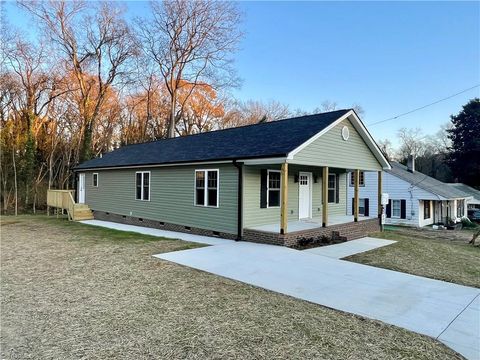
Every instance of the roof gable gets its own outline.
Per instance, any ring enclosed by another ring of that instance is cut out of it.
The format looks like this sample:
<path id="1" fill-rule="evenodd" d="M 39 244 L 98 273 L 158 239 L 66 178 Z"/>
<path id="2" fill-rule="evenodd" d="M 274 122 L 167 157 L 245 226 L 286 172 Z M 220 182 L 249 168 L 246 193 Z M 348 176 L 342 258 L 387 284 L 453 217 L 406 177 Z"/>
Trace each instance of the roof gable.
<path id="1" fill-rule="evenodd" d="M 335 126 L 330 128 L 312 141 L 305 144 L 298 152 L 293 155 L 293 163 L 298 163 L 308 165 L 317 165 L 353 169 L 372 170 L 377 171 L 382 170 L 382 164 L 372 151 L 368 145 L 368 140 L 365 140 L 356 129 L 349 117 L 335 123 Z M 342 136 L 342 131 L 345 127 L 348 129 L 349 137 L 345 140 Z"/>

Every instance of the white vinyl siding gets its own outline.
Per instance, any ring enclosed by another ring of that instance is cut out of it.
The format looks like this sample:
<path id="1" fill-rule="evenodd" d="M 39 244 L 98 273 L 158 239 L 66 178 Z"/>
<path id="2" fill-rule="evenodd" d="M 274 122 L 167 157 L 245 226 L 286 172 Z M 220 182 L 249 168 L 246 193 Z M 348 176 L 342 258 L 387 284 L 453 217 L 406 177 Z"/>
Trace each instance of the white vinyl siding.
<path id="1" fill-rule="evenodd" d="M 386 218 L 386 223 L 394 225 L 406 225 L 419 227 L 427 225 L 433 224 L 434 220 L 439 221 L 440 216 L 439 212 L 435 210 L 436 203 L 439 199 L 437 196 L 416 186 L 412 188 L 411 184 L 397 177 L 386 172 L 383 172 L 383 193 L 388 193 L 391 200 L 396 199 L 406 199 L 406 219 L 393 218 L 393 210 L 391 218 Z M 359 198 L 369 198 L 369 216 L 375 216 L 378 212 L 378 200 L 377 196 L 378 188 L 378 172 L 364 171 L 365 182 L 365 186 L 359 188 Z M 424 205 L 423 200 L 431 200 L 431 215 L 429 219 L 423 219 Z M 456 205 L 452 199 L 450 203 L 449 217 L 453 216 L 454 211 L 456 215 Z M 354 188 L 348 185 L 347 190 L 349 199 L 352 199 L 354 195 Z M 352 215 L 351 205 L 347 207 L 347 214 Z M 447 211 L 445 207 L 442 216 L 446 216 Z"/>

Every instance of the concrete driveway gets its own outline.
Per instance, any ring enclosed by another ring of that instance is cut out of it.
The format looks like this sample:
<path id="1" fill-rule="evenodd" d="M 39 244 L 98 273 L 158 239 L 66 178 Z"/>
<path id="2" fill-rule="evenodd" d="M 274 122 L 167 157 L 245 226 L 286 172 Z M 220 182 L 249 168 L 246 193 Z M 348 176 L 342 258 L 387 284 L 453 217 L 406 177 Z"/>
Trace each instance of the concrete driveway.
<path id="1" fill-rule="evenodd" d="M 310 252 L 295 250 L 283 247 L 242 242 L 226 244 L 156 255 L 156 257 L 291 296 L 343 311 L 378 320 L 436 338 L 469 359 L 480 359 L 480 289 L 468 287 L 349 262 Z"/>

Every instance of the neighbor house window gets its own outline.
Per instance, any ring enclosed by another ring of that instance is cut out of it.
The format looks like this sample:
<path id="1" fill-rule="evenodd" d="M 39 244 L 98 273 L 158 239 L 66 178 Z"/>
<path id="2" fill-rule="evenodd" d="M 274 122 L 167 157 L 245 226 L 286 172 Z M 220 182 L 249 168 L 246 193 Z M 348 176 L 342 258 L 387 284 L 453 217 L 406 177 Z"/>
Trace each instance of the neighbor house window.
<path id="1" fill-rule="evenodd" d="M 280 171 L 272 170 L 268 170 L 267 189 L 267 201 L 268 207 L 280 207 L 280 194 L 281 180 L 281 176 Z"/>
<path id="2" fill-rule="evenodd" d="M 364 198 L 360 198 L 359 201 L 359 215 L 365 216 L 365 200 Z"/>
<path id="3" fill-rule="evenodd" d="M 395 218 L 400 218 L 401 216 L 401 200 L 392 200 L 392 217 Z"/>
<path id="4" fill-rule="evenodd" d="M 464 215 L 464 201 L 466 200 L 457 200 L 457 217 L 463 217 Z"/>
<path id="5" fill-rule="evenodd" d="M 431 217 L 430 208 L 430 201 L 428 200 L 424 200 L 424 219 L 429 219 Z"/>
<path id="6" fill-rule="evenodd" d="M 93 173 L 92 178 L 92 183 L 93 187 L 98 187 L 98 173 Z"/>
<path id="7" fill-rule="evenodd" d="M 136 172 L 136 199 L 139 200 L 149 201 L 150 199 L 150 173 L 151 172 L 148 171 L 144 172 Z"/>
<path id="8" fill-rule="evenodd" d="M 359 186 L 365 186 L 365 178 L 364 173 L 365 172 L 361 171 L 359 173 Z M 355 178 L 355 172 L 352 172 L 350 178 L 350 186 L 354 186 Z"/>
<path id="9" fill-rule="evenodd" d="M 328 203 L 335 203 L 336 201 L 336 194 L 337 188 L 336 190 L 337 182 L 337 174 L 329 174 L 328 177 Z"/>
<path id="10" fill-rule="evenodd" d="M 195 205 L 199 206 L 218 207 L 218 200 L 219 188 L 218 184 L 219 178 L 219 170 L 195 170 Z"/>

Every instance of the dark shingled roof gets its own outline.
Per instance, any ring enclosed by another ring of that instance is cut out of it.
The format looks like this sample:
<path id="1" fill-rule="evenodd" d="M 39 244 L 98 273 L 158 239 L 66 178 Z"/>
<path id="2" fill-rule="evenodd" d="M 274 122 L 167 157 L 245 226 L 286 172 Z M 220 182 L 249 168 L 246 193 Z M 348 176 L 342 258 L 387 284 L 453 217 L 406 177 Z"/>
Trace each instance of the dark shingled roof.
<path id="1" fill-rule="evenodd" d="M 390 162 L 391 169 L 385 171 L 406 181 L 422 189 L 447 199 L 467 198 L 469 195 L 436 179 L 417 171 L 411 173 L 406 166 L 396 162 Z"/>
<path id="2" fill-rule="evenodd" d="M 351 110 L 340 110 L 330 112 L 287 119 L 204 133 L 125 146 L 104 155 L 100 158 L 96 158 L 85 162 L 74 168 L 77 170 L 110 167 L 118 167 L 146 165 L 169 164 L 191 162 L 225 160 L 286 156 L 290 152 L 344 115 Z"/>

